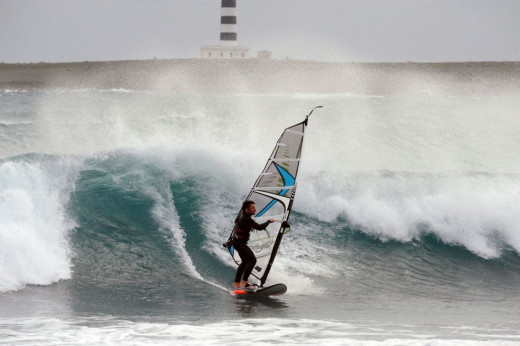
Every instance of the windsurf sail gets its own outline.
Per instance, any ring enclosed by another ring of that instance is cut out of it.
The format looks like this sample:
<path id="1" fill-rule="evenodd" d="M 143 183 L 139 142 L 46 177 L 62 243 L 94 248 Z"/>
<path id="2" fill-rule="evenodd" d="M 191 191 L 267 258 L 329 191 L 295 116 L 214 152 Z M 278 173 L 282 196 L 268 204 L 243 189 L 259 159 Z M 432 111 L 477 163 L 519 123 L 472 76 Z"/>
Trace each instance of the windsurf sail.
<path id="1" fill-rule="evenodd" d="M 279 248 L 283 235 L 288 232 L 287 222 L 290 215 L 296 191 L 296 180 L 301 161 L 303 142 L 306 128 L 308 124 L 308 119 L 314 110 L 323 106 L 313 108 L 303 121 L 285 129 L 276 144 L 262 172 L 258 177 L 246 199 L 255 202 L 257 213 L 254 218 L 257 223 L 262 223 L 271 218 L 276 220 L 264 230 L 252 230 L 248 244 L 257 258 L 257 262 L 252 272 L 253 276 L 260 280 L 261 286 L 265 283 Z M 237 265 L 241 263 L 240 257 L 229 241 L 229 251 Z M 232 230 L 230 241 L 234 235 L 235 229 Z"/>

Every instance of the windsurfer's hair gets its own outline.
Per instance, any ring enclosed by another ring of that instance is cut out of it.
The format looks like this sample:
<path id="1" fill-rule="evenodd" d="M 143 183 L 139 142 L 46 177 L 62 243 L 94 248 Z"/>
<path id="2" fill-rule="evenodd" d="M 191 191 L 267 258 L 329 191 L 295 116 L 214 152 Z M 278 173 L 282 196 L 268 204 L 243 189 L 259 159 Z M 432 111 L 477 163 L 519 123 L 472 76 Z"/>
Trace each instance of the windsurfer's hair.
<path id="1" fill-rule="evenodd" d="M 244 212 L 251 206 L 249 205 L 255 204 L 255 202 L 250 200 L 246 200 L 245 202 L 244 200 L 242 207 L 242 211 Z"/>

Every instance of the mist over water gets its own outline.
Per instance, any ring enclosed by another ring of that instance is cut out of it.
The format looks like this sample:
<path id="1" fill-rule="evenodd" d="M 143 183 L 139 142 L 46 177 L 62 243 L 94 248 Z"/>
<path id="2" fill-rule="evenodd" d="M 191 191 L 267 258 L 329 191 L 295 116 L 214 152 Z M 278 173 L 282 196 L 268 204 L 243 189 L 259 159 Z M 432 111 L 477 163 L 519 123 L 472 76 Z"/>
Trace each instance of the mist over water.
<path id="1" fill-rule="evenodd" d="M 317 319 L 315 338 L 325 337 L 327 330 L 348 330 L 351 319 L 409 324 L 418 319 L 429 325 L 442 340 L 438 325 L 462 321 L 472 328 L 486 328 L 487 319 L 512 330 L 519 324 L 514 316 L 520 303 L 520 213 L 520 155 L 518 151 L 520 99 L 510 95 L 493 96 L 443 95 L 428 90 L 392 95 L 329 94 L 207 94 L 88 89 L 84 90 L 0 91 L 0 282 L 2 317 L 14 316 L 13 299 L 53 302 L 60 315 L 79 316 L 102 314 L 128 317 L 133 323 L 107 319 L 97 327 L 108 336 L 107 325 L 121 324 L 129 328 L 143 328 L 155 336 L 157 325 L 144 326 L 135 316 L 153 316 L 155 323 L 166 317 L 176 320 L 208 322 L 215 317 L 224 325 L 207 325 L 213 332 L 230 326 L 226 321 L 246 316 L 263 319 L 274 328 L 291 328 L 275 318 Z M 269 305 L 246 306 L 254 314 L 238 313 L 222 288 L 228 288 L 235 268 L 220 243 L 228 236 L 236 213 L 283 129 L 301 120 L 316 104 L 325 106 L 310 117 L 291 222 L 292 231 L 285 237 L 269 281 L 287 283 L 289 290 L 284 300 Z M 74 327 L 45 322 L 47 330 Z M 174 338 L 189 332 L 178 329 L 167 332 Z M 388 337 L 410 339 L 411 335 L 390 333 Z M 57 299 L 57 292 L 66 291 L 67 300 Z M 355 327 L 366 331 L 371 322 Z M 464 314 L 482 316 L 469 320 Z M 477 335 L 463 337 L 481 341 Z M 327 325 L 332 319 L 341 325 Z M 387 332 L 393 328 L 377 325 Z"/>

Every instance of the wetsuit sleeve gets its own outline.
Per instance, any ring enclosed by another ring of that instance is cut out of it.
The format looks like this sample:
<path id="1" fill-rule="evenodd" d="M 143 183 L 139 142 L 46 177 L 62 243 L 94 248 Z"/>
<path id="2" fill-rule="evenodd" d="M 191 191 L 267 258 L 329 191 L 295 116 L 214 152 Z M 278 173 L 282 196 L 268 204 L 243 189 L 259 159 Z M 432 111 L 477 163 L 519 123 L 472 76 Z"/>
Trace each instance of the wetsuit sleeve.
<path id="1" fill-rule="evenodd" d="M 251 219 L 250 218 L 251 223 L 251 227 L 258 230 L 264 230 L 270 223 L 270 221 L 268 220 L 265 222 L 261 224 L 259 224 L 253 220 Z"/>

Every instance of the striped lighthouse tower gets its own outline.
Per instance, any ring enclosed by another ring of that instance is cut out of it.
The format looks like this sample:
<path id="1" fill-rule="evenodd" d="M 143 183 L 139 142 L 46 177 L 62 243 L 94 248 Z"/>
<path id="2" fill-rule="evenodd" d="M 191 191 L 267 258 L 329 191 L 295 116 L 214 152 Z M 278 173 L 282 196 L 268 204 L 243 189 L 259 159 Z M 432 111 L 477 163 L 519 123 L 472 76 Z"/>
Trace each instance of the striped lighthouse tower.
<path id="1" fill-rule="evenodd" d="M 236 4 L 236 0 L 222 0 L 221 11 L 220 41 L 220 44 L 224 46 L 237 46 L 237 27 Z"/>
<path id="2" fill-rule="evenodd" d="M 204 45 L 200 47 L 201 54 L 201 58 L 208 59 L 240 59 L 249 58 L 249 48 L 245 46 L 239 46 L 237 43 L 237 19 L 236 0 L 221 0 L 220 36 L 220 43 L 217 45 Z"/>

